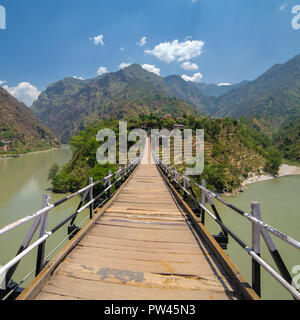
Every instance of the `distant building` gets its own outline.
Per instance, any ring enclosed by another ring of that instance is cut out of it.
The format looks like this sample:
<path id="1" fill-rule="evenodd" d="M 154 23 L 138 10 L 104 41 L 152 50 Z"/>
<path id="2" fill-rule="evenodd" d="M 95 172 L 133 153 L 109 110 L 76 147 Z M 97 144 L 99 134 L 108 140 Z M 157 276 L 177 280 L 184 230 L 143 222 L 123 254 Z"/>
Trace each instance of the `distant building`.
<path id="1" fill-rule="evenodd" d="M 8 150 L 8 145 L 4 145 L 1 147 L 1 151 L 7 152 Z"/>
<path id="2" fill-rule="evenodd" d="M 0 140 L 0 146 L 1 144 L 0 150 L 5 152 L 9 151 L 10 148 L 13 142 L 14 141 L 8 141 Z"/>
<path id="3" fill-rule="evenodd" d="M 173 119 L 173 116 L 169 114 L 166 114 L 163 119 L 164 120 Z"/>

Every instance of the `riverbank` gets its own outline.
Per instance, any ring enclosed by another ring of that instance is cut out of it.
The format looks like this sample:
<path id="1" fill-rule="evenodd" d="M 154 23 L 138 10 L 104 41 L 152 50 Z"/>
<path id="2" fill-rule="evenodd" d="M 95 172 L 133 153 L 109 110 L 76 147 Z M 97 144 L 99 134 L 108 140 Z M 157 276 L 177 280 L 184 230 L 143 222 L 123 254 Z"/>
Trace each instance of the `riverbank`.
<path id="1" fill-rule="evenodd" d="M 266 173 L 259 174 L 257 173 L 250 173 L 248 177 L 242 182 L 240 188 L 232 192 L 227 192 L 222 195 L 226 196 L 233 196 L 240 192 L 243 192 L 247 186 L 248 185 L 254 183 L 270 180 L 285 176 L 298 175 L 300 175 L 300 166 L 290 165 L 286 164 L 282 164 L 278 172 L 278 175 L 276 176 Z"/>
<path id="2" fill-rule="evenodd" d="M 0 160 L 3 159 L 12 159 L 20 157 L 23 157 L 29 155 L 40 153 L 48 152 L 52 151 L 57 150 L 62 147 L 57 147 L 53 148 L 45 150 L 34 151 L 23 154 L 7 155 L 0 155 Z"/>
<path id="3" fill-rule="evenodd" d="M 270 174 L 265 173 L 261 175 L 255 174 L 253 174 L 242 182 L 242 187 L 244 187 L 249 184 L 259 182 L 277 178 L 280 177 L 291 175 L 300 175 L 300 167 L 284 164 L 282 165 L 281 165 L 277 176 L 274 176 Z"/>

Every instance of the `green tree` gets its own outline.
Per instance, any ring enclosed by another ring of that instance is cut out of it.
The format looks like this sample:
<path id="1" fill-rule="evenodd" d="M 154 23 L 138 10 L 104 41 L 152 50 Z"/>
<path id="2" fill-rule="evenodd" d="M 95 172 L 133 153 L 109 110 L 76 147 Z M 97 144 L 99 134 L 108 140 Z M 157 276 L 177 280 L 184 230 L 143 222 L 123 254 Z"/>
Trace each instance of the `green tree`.
<path id="1" fill-rule="evenodd" d="M 58 173 L 59 172 L 59 168 L 58 164 L 55 163 L 50 169 L 48 175 L 48 180 L 53 180 L 54 178 Z"/>

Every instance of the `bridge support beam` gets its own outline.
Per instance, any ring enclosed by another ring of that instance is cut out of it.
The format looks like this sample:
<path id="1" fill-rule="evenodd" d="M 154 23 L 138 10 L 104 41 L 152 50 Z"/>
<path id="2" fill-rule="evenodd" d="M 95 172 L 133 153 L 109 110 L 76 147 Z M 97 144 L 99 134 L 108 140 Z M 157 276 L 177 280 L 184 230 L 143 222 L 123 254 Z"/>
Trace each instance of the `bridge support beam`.
<path id="1" fill-rule="evenodd" d="M 253 259 L 252 260 L 252 287 L 259 297 L 260 295 L 261 297 L 261 269 L 260 264 Z M 252 247 L 254 252 L 259 256 L 260 256 L 260 234 L 261 232 L 259 226 L 258 226 L 253 223 L 252 224 Z M 261 215 L 260 206 L 259 202 L 252 202 L 251 205 L 251 212 L 254 217 L 260 220 L 261 220 Z"/>
<path id="2" fill-rule="evenodd" d="M 38 247 L 37 259 L 36 268 L 36 276 L 40 273 L 44 266 L 44 261 L 45 247 L 46 243 L 44 240 Z M 48 211 L 44 213 L 41 219 L 40 232 L 39 238 L 40 236 L 40 238 L 44 236 L 47 230 L 48 212 Z M 43 195 L 43 208 L 48 206 L 48 205 L 50 201 L 50 197 L 47 193 L 46 195 Z"/>

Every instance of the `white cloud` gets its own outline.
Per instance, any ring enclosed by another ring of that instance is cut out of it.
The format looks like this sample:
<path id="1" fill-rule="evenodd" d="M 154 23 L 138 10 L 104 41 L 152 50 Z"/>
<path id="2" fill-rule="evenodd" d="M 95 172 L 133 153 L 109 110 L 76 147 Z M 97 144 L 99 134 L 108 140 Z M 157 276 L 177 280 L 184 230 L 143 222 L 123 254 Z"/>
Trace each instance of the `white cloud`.
<path id="1" fill-rule="evenodd" d="M 34 101 L 37 100 L 41 92 L 34 86 L 28 82 L 21 82 L 15 87 L 7 87 L 9 86 L 5 85 L 2 87 L 6 90 L 13 96 L 20 101 L 24 103 L 28 106 L 31 106 Z"/>
<path id="2" fill-rule="evenodd" d="M 198 68 L 199 68 L 197 64 L 189 62 L 189 61 L 183 63 L 179 66 L 185 70 L 190 70 L 188 71 L 194 70 L 198 70 Z"/>
<path id="3" fill-rule="evenodd" d="M 286 6 L 286 4 L 284 4 L 280 6 L 279 10 L 283 10 Z"/>
<path id="4" fill-rule="evenodd" d="M 104 46 L 104 43 L 103 38 L 104 38 L 103 34 L 96 36 L 92 38 L 90 38 L 91 42 L 92 40 L 94 44 L 97 45 L 102 44 L 100 45 Z"/>
<path id="5" fill-rule="evenodd" d="M 121 46 L 120 51 L 124 51 L 125 49 L 126 48 L 122 47 Z"/>
<path id="6" fill-rule="evenodd" d="M 133 63 L 127 63 L 123 62 L 119 65 L 119 69 L 123 69 L 131 65 Z"/>
<path id="7" fill-rule="evenodd" d="M 107 68 L 102 66 L 100 66 L 97 71 L 97 74 L 100 76 L 108 72 Z"/>
<path id="8" fill-rule="evenodd" d="M 192 3 L 195 3 L 199 0 L 192 0 Z"/>
<path id="9" fill-rule="evenodd" d="M 201 81 L 203 77 L 204 76 L 200 73 L 196 73 L 191 77 L 184 74 L 181 76 L 183 80 L 188 81 L 197 82 L 201 82 Z"/>
<path id="10" fill-rule="evenodd" d="M 228 83 L 219 83 L 218 86 L 229 86 L 232 84 Z"/>
<path id="11" fill-rule="evenodd" d="M 160 69 L 155 66 L 155 65 L 144 64 L 143 63 L 142 68 L 150 72 L 154 73 L 158 75 L 160 75 Z"/>
<path id="12" fill-rule="evenodd" d="M 74 79 L 80 80 L 84 80 L 85 79 L 81 77 L 73 76 Z"/>
<path id="13" fill-rule="evenodd" d="M 177 39 L 172 42 L 165 42 L 155 46 L 153 50 L 145 50 L 144 53 L 156 56 L 160 60 L 169 63 L 177 59 L 179 62 L 186 61 L 198 56 L 202 53 L 202 49 L 204 45 L 204 41 L 198 40 L 189 40 L 180 43 Z"/>
<path id="14" fill-rule="evenodd" d="M 8 81 L 4 81 L 0 80 L 0 87 L 3 83 L 4 84 Z"/>
<path id="15" fill-rule="evenodd" d="M 144 35 L 140 40 L 139 43 L 138 41 L 136 45 L 140 46 L 140 47 L 145 45 L 147 41 L 147 39 Z"/>

